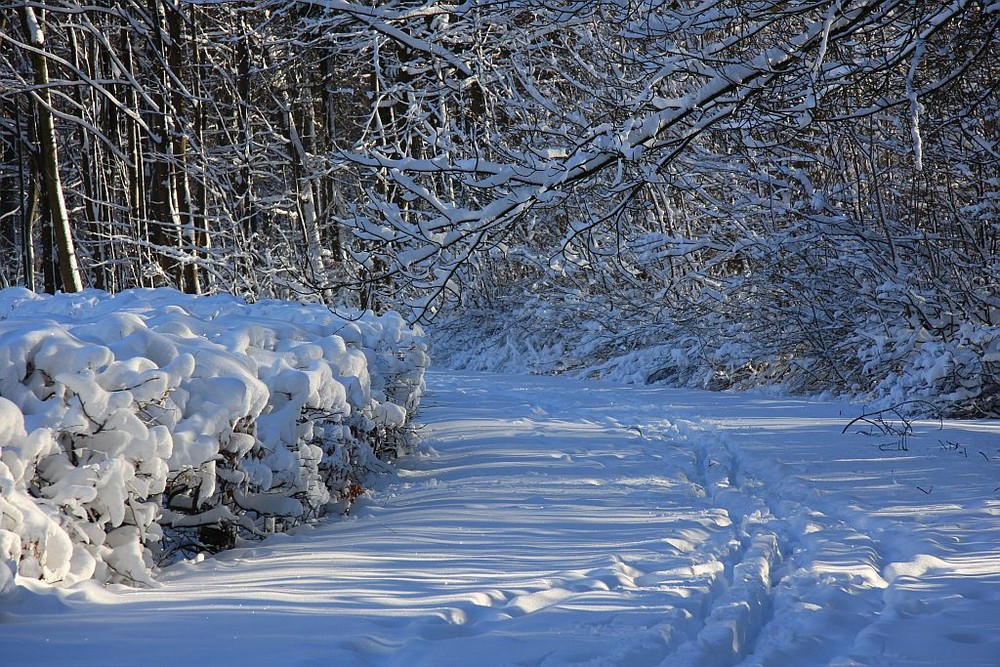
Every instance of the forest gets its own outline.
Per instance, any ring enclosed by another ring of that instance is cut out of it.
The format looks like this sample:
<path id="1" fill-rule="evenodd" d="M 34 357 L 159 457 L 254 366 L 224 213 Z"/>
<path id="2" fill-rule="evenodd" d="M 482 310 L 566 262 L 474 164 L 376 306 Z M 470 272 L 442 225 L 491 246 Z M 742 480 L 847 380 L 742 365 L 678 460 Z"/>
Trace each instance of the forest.
<path id="1" fill-rule="evenodd" d="M 950 416 L 1000 416 L 1000 2 L 980 1 L 706 0 L 357 0 L 110 0 L 92 5 L 60 0 L 0 0 L 0 284 L 51 293 L 169 286 L 190 294 L 230 293 L 249 300 L 279 298 L 402 313 L 412 322 L 430 323 L 440 363 L 501 368 L 516 358 L 537 370 L 724 389 L 777 385 L 790 392 L 843 394 Z"/>

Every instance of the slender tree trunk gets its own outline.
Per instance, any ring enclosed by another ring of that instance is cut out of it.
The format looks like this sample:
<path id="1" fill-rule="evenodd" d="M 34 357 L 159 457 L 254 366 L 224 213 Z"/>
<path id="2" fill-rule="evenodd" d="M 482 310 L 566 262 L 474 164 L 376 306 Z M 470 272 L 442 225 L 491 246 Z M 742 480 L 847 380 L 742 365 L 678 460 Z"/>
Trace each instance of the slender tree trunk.
<path id="1" fill-rule="evenodd" d="M 261 217 L 256 207 L 254 187 L 254 176 L 251 167 L 251 159 L 253 136 L 248 102 L 251 98 L 251 78 L 250 73 L 252 61 L 250 38 L 250 30 L 244 21 L 240 22 L 241 35 L 237 47 L 237 97 L 232 101 L 240 127 L 240 166 L 239 187 L 237 194 L 239 204 L 238 213 L 244 232 L 244 238 L 249 239 L 261 230 Z"/>
<path id="2" fill-rule="evenodd" d="M 208 157 L 206 151 L 206 114 L 203 85 L 204 57 L 201 41 L 202 23 L 201 10 L 193 4 L 190 7 L 193 36 L 191 56 L 193 73 L 191 77 L 193 97 L 193 129 L 200 157 L 199 176 L 192 185 L 191 197 L 200 215 L 199 222 L 194 229 L 194 244 L 205 256 L 209 254 L 211 247 L 211 238 L 209 230 L 209 206 L 207 182 L 209 178 L 208 169 Z M 195 263 L 190 280 L 195 281 L 198 292 L 203 291 L 209 279 L 209 273 Z"/>
<path id="3" fill-rule="evenodd" d="M 323 61 L 324 72 L 314 93 L 317 99 L 323 100 L 323 131 L 325 138 L 324 151 L 328 150 L 332 142 L 338 138 L 337 97 L 334 93 L 334 82 L 339 75 L 333 58 L 328 56 Z M 341 217 L 346 214 L 346 208 L 338 177 L 330 176 L 322 180 L 327 208 L 335 217 Z M 341 227 L 339 223 L 328 225 L 324 231 L 324 246 L 329 250 L 334 262 L 338 263 L 344 260 L 341 239 Z"/>
<path id="4" fill-rule="evenodd" d="M 178 225 L 178 233 L 182 251 L 191 257 L 185 259 L 178 278 L 184 291 L 193 295 L 201 292 L 198 270 L 198 250 L 196 234 L 196 212 L 191 190 L 188 155 L 190 147 L 186 130 L 188 101 L 181 83 L 191 78 L 187 74 L 185 50 L 197 39 L 195 35 L 185 35 L 182 10 L 176 0 L 165 3 L 165 18 L 170 39 L 167 47 L 166 62 L 169 69 L 170 113 L 172 128 L 170 135 L 173 208 L 173 215 Z"/>
<path id="5" fill-rule="evenodd" d="M 308 155 L 296 125 L 290 101 L 286 99 L 286 120 L 291 149 L 293 168 L 297 183 L 299 217 L 302 227 L 308 265 L 306 274 L 308 278 L 318 284 L 324 283 L 320 233 L 318 223 L 316 195 L 309 170 Z"/>
<path id="6" fill-rule="evenodd" d="M 18 171 L 21 165 L 18 158 L 19 146 L 22 140 L 19 132 L 4 122 L 0 127 L 0 259 L 0 285 L 4 288 L 18 283 L 18 262 L 12 260 L 19 257 L 17 237 L 19 213 L 23 207 L 23 191 L 18 189 Z M 0 99 L 0 118 L 14 119 L 18 113 L 14 104 Z"/>
<path id="7" fill-rule="evenodd" d="M 51 96 L 48 88 L 49 84 L 48 64 L 45 55 L 38 51 L 33 51 L 31 57 L 34 70 L 34 79 L 38 90 L 32 95 L 36 101 L 38 136 L 40 144 L 39 163 L 45 187 L 52 238 L 57 253 L 59 268 L 59 287 L 66 292 L 77 292 L 82 290 L 82 282 L 77 262 L 72 234 L 59 171 L 59 160 L 55 127 L 51 106 Z M 32 46 L 39 50 L 44 47 L 44 37 L 41 23 L 32 7 L 25 5 L 22 9 L 26 29 Z"/>
<path id="8" fill-rule="evenodd" d="M 88 248 L 91 264 L 90 272 L 95 288 L 109 290 L 107 232 L 108 195 L 101 187 L 101 172 L 107 160 L 103 144 L 92 140 L 91 131 L 81 123 L 77 128 L 78 144 L 78 169 L 84 196 L 83 219 L 76 224 L 79 237 Z M 99 54 L 93 43 L 93 37 L 84 30 L 81 36 L 72 28 L 69 32 L 71 54 L 75 68 L 95 79 L 101 78 L 98 69 Z M 101 102 L 90 87 L 76 86 L 72 92 L 81 114 L 94 119 L 95 124 L 100 122 L 99 109 Z"/>
<path id="9" fill-rule="evenodd" d="M 133 245 L 130 250 L 123 249 L 120 255 L 129 257 L 130 261 L 119 270 L 119 279 L 124 285 L 153 286 L 153 281 L 145 267 L 154 261 L 152 251 L 140 241 L 150 239 L 150 207 L 148 195 L 147 175 L 144 169 L 146 151 L 143 142 L 143 129 L 135 119 L 128 118 L 122 131 L 125 153 L 130 157 L 125 168 L 128 178 L 126 199 L 128 216 L 126 227 L 131 233 Z M 126 70 L 137 74 L 139 68 L 135 50 L 139 48 L 133 40 L 133 31 L 123 28 L 118 31 L 118 38 Z M 132 109 L 142 109 L 141 98 L 136 86 L 124 85 L 119 96 Z"/>
<path id="10" fill-rule="evenodd" d="M 172 86 L 168 70 L 167 46 L 165 36 L 167 30 L 164 0 L 149 0 L 153 55 L 153 62 L 147 65 L 157 70 L 150 96 L 155 106 L 150 119 L 150 137 L 154 146 L 150 169 L 151 176 L 149 206 L 152 242 L 156 245 L 156 256 L 162 273 L 159 283 L 181 286 L 183 279 L 183 271 L 175 256 L 180 247 L 181 229 L 173 161 L 175 152 L 173 119 L 171 108 L 172 102 L 169 92 Z"/>
<path id="11" fill-rule="evenodd" d="M 18 182 L 22 195 L 20 215 L 20 227 L 21 255 L 24 273 L 24 286 L 31 290 L 35 290 L 35 262 L 33 226 L 38 197 L 38 189 L 35 185 L 37 178 L 33 178 L 29 188 L 28 178 L 32 178 L 25 168 L 26 159 L 24 155 L 25 143 L 22 139 L 18 144 L 17 152 L 18 168 Z M 18 137 L 23 137 L 20 107 L 15 118 L 15 127 Z"/>

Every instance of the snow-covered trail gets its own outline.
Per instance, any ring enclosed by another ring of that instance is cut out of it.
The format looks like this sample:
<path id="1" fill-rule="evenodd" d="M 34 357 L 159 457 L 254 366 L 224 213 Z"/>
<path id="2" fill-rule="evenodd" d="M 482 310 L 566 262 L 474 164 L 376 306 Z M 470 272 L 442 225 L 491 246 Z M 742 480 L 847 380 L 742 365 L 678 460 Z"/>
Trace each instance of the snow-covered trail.
<path id="1" fill-rule="evenodd" d="M 921 426 L 905 451 L 884 451 L 883 441 L 839 433 L 857 409 L 791 400 L 578 382 L 559 378 L 505 377 L 437 372 L 429 374 L 424 452 L 401 462 L 399 474 L 357 507 L 353 516 L 164 572 L 156 590 L 101 589 L 94 585 L 21 597 L 0 610 L 0 665 L 260 664 L 305 665 L 710 665 L 908 664 L 1000 665 L 1000 427 L 991 423 Z"/>

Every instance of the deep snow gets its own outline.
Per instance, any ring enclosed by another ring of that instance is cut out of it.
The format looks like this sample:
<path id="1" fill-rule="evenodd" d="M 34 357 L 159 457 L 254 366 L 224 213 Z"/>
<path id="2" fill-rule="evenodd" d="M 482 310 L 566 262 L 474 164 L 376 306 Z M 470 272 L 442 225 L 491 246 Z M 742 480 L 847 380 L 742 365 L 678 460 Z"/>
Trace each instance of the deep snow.
<path id="1" fill-rule="evenodd" d="M 434 372 L 419 419 L 425 423 L 423 452 L 399 462 L 398 475 L 356 506 L 353 515 L 209 559 L 184 562 L 161 572 L 157 588 L 142 590 L 84 582 L 63 591 L 30 581 L 0 608 L 0 663 L 7 665 L 344 664 L 441 665 L 573 664 L 621 665 L 1000 665 L 1000 423 L 917 423 L 904 451 L 893 438 L 840 432 L 861 410 L 860 406 L 547 378 Z"/>
<path id="2" fill-rule="evenodd" d="M 419 401 L 427 359 L 421 333 L 395 313 L 335 313 L 323 305 L 263 300 L 251 303 L 229 295 L 195 296 L 168 289 L 134 289 L 115 294 L 92 289 L 76 294 L 38 295 L 22 288 L 0 289 L 0 603 L 16 571 L 24 577 L 65 585 L 92 578 L 104 582 L 151 583 L 150 567 L 234 544 L 237 537 L 261 536 L 301 524 L 342 506 L 384 465 L 375 456 L 405 447 L 410 439 L 405 423 Z"/>

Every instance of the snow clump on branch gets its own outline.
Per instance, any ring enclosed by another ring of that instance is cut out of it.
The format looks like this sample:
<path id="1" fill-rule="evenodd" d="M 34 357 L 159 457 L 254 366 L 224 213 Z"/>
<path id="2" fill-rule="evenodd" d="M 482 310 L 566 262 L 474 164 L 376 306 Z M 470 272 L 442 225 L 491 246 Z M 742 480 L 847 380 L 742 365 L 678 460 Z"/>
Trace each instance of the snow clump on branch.
<path id="1" fill-rule="evenodd" d="M 388 460 L 412 444 L 407 422 L 419 403 L 427 360 L 421 330 L 409 327 L 398 314 L 338 316 L 326 308 L 268 300 L 250 304 L 231 296 L 193 297 L 169 289 L 131 290 L 115 295 L 93 290 L 74 295 L 41 296 L 17 287 L 0 291 L 0 597 L 14 585 L 14 575 L 68 585 L 85 579 L 150 585 L 153 566 L 187 555 L 232 547 L 238 539 L 280 531 L 333 511 L 344 511 Z"/>

